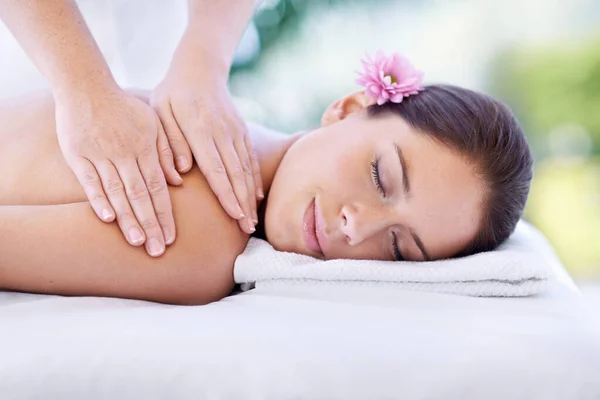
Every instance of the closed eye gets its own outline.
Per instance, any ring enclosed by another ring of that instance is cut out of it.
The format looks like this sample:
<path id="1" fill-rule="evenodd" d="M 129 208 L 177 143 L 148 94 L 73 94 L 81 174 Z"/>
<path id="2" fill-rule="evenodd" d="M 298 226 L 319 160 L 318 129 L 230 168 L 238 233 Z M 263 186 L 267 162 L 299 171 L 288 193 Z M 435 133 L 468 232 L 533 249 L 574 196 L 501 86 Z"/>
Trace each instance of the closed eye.
<path id="1" fill-rule="evenodd" d="M 380 175 L 379 170 L 379 158 L 377 158 L 371 162 L 371 175 L 375 186 L 382 196 L 386 198 L 386 194 L 381 183 Z M 403 261 L 404 259 L 400 251 L 397 243 L 396 234 L 392 231 L 392 245 L 394 257 L 396 261 Z"/>
<path id="2" fill-rule="evenodd" d="M 394 255 L 396 261 L 404 261 L 404 258 L 399 250 L 397 242 L 395 233 L 393 232 L 392 231 L 393 240 L 393 244 L 392 242 L 393 247 Z"/>
<path id="3" fill-rule="evenodd" d="M 380 178 L 379 169 L 379 159 L 377 158 L 378 159 L 372 161 L 371 164 L 371 175 L 375 185 L 377 189 L 382 195 L 384 197 L 386 197 L 386 194 L 382 186 Z"/>

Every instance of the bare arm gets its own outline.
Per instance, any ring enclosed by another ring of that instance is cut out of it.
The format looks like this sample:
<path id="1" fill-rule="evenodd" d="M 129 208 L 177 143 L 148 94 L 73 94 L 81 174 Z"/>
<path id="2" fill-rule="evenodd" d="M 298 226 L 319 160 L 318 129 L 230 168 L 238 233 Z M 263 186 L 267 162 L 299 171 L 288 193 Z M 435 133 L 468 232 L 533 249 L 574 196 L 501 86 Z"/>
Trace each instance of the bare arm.
<path id="1" fill-rule="evenodd" d="M 57 134 L 62 152 L 69 166 L 81 184 L 97 216 L 105 222 L 111 222 L 116 219 L 124 235 L 134 247 L 145 243 L 147 252 L 153 256 L 159 256 L 165 251 L 165 247 L 175 240 L 176 230 L 166 183 L 178 185 L 183 181 L 176 171 L 166 136 L 156 114 L 149 106 L 130 96 L 118 87 L 74 0 L 0 0 L 0 16 L 51 85 L 56 102 L 56 116 Z"/>
<path id="2" fill-rule="evenodd" d="M 84 90 L 92 91 L 97 93 L 117 86 L 98 47 L 73 0 L 0 0 L 0 16 L 38 68 L 50 83 L 56 95 L 65 96 Z"/>
<path id="3" fill-rule="evenodd" d="M 189 175 L 184 188 L 173 188 L 171 192 L 180 238 L 166 254 L 156 259 L 148 257 L 142 249 L 129 246 L 118 233 L 118 227 L 114 224 L 107 225 L 96 219 L 87 202 L 54 206 L 0 206 L 0 288 L 11 290 L 53 294 L 121 297 L 179 304 L 202 304 L 217 300 L 227 295 L 233 286 L 233 264 L 235 257 L 243 251 L 247 238 L 238 228 L 236 222 L 226 215 L 198 170 L 194 169 Z"/>
<path id="4" fill-rule="evenodd" d="M 253 232 L 257 219 L 257 202 L 264 197 L 259 164 L 243 120 L 235 108 L 227 87 L 229 71 L 237 45 L 254 9 L 255 0 L 188 0 L 188 26 L 175 52 L 168 72 L 163 80 L 154 90 L 151 103 L 162 122 L 180 172 L 184 172 L 192 166 L 192 154 L 223 207 L 233 219 L 237 219 L 241 229 L 248 233 Z"/>
<path id="5" fill-rule="evenodd" d="M 219 1 L 205 0 L 188 0 L 188 26 L 181 41 L 178 51 L 191 55 L 202 57 L 200 65 L 206 66 L 213 65 L 221 74 L 225 79 L 229 72 L 235 51 L 243 33 L 252 15 L 257 0 L 223 0 Z"/>

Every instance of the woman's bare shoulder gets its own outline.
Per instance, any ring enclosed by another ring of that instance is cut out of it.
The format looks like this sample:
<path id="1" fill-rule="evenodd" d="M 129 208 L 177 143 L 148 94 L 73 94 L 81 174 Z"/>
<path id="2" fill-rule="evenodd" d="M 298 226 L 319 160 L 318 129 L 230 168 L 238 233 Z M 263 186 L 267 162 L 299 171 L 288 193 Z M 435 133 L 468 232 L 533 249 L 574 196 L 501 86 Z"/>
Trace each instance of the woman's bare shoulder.
<path id="1" fill-rule="evenodd" d="M 248 240 L 248 235 L 241 231 L 236 220 L 232 219 L 225 211 L 197 166 L 195 166 L 183 176 L 184 182 L 181 187 L 170 187 L 170 191 L 178 234 L 175 243 L 168 248 L 166 252 L 183 251 L 186 259 L 192 266 L 197 260 L 202 260 L 202 265 L 227 266 L 232 277 L 233 264 L 237 256 L 243 252 Z"/>
<path id="2" fill-rule="evenodd" d="M 235 258 L 244 250 L 248 238 L 239 228 L 236 222 L 225 213 L 198 169 L 194 168 L 185 177 L 183 187 L 170 188 L 177 229 L 177 239 L 160 258 L 149 257 L 143 247 L 132 247 L 124 240 L 117 224 L 100 222 L 86 202 L 39 206 L 12 206 L 0 207 L 0 285 L 3 289 L 52 294 L 120 297 L 179 304 L 204 304 L 221 299 L 229 294 L 234 286 L 233 270 Z M 30 251 L 32 243 L 37 251 Z"/>

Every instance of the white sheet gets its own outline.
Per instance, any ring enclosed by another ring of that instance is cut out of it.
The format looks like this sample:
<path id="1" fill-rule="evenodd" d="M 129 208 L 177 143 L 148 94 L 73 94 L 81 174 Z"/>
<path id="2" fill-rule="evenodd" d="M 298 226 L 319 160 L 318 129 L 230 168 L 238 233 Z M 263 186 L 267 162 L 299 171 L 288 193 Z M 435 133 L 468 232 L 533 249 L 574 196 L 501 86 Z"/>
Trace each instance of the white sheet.
<path id="1" fill-rule="evenodd" d="M 528 399 L 561 400 L 600 399 L 600 327 L 592 319 L 574 285 L 547 247 L 546 251 L 559 277 L 545 294 L 524 298 L 477 298 L 425 292 L 347 287 L 332 291 L 320 286 L 301 285 L 285 288 L 259 288 L 204 307 L 181 307 L 115 299 L 44 296 L 0 292 L 0 399 L 279 399 L 447 399 Z M 547 246 L 542 238 L 531 238 L 534 245 Z"/>

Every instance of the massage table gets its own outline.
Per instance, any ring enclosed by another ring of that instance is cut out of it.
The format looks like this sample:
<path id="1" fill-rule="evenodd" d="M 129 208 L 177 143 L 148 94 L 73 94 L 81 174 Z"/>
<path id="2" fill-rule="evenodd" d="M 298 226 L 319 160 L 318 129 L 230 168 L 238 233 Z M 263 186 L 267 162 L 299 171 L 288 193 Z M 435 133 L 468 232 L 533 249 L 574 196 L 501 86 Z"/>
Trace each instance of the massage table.
<path id="1" fill-rule="evenodd" d="M 600 327 L 575 285 L 544 238 L 535 229 L 529 229 L 530 240 L 550 261 L 556 277 L 543 293 L 527 297 L 501 298 L 476 297 L 390 288 L 342 287 L 331 290 L 319 285 L 296 285 L 284 288 L 264 287 L 233 295 L 207 306 L 176 306 L 113 298 L 69 297 L 0 292 L 0 400 L 35 399 L 195 399 L 322 399 L 359 400 L 372 399 L 499 399 L 587 400 L 600 399 Z"/>

